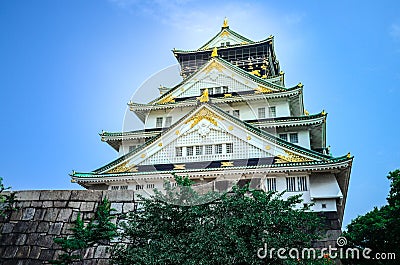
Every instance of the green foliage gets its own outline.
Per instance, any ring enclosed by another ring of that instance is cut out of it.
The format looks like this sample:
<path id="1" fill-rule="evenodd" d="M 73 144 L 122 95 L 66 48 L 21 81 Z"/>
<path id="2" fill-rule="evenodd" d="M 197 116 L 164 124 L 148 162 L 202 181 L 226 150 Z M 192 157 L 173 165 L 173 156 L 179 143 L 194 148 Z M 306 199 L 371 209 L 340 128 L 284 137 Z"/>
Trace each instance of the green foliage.
<path id="1" fill-rule="evenodd" d="M 388 204 L 380 208 L 376 207 L 371 211 L 362 216 L 359 216 L 355 219 L 347 226 L 347 230 L 344 234 L 348 241 L 350 247 L 357 247 L 361 249 L 369 248 L 372 249 L 371 257 L 377 253 L 395 253 L 397 260 L 400 256 L 399 248 L 400 244 L 400 177 L 400 170 L 396 170 L 389 173 L 388 178 L 391 182 L 389 194 L 387 198 Z M 399 264 L 394 260 L 369 260 L 364 259 L 356 261 L 344 260 L 345 264 Z"/>
<path id="2" fill-rule="evenodd" d="M 55 238 L 54 242 L 60 245 L 62 249 L 65 253 L 59 255 L 58 260 L 53 260 L 49 262 L 53 264 L 65 265 L 82 260 L 82 253 L 86 248 L 101 244 L 107 244 L 108 241 L 116 237 L 117 233 L 117 227 L 112 221 L 115 217 L 111 214 L 114 209 L 111 209 L 111 203 L 105 197 L 96 210 L 95 215 L 86 226 L 79 213 L 73 227 L 70 230 L 72 231 L 72 235 L 65 237 Z"/>
<path id="3" fill-rule="evenodd" d="M 3 183 L 3 179 L 4 178 L 0 177 L 0 217 L 6 217 L 13 211 L 17 209 L 15 206 L 15 198 L 16 196 L 14 192 L 10 192 L 6 194 L 3 192 L 11 189 L 11 187 L 5 187 Z"/>
<path id="4" fill-rule="evenodd" d="M 117 264 L 201 264 L 205 265 L 218 264 L 330 264 L 322 261 L 300 263 L 296 260 L 292 261 L 283 261 L 276 258 L 264 260 L 257 257 L 257 250 L 266 244 L 272 248 L 295 248 L 309 247 L 311 241 L 317 239 L 317 231 L 320 226 L 320 220 L 315 213 L 307 212 L 306 208 L 295 208 L 301 201 L 300 196 L 289 197 L 286 201 L 282 199 L 282 193 L 276 193 L 252 190 L 247 186 L 240 188 L 235 186 L 232 192 L 218 196 L 214 193 L 200 195 L 191 188 L 191 183 L 189 179 L 175 176 L 176 182 L 181 185 L 173 189 L 167 182 L 165 186 L 166 194 L 157 193 L 151 198 L 142 198 L 141 207 L 138 211 L 130 213 L 127 221 L 121 225 L 121 238 L 123 243 L 115 245 L 112 250 L 112 261 Z"/>

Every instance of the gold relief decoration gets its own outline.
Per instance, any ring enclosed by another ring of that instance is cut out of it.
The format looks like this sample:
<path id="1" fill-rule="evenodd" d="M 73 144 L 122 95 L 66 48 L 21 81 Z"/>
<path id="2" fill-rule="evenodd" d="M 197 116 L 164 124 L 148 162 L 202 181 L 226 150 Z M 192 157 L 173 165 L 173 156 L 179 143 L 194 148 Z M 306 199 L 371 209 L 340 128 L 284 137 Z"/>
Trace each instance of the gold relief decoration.
<path id="1" fill-rule="evenodd" d="M 351 158 L 351 153 L 349 152 L 346 156 L 347 158 Z"/>
<path id="2" fill-rule="evenodd" d="M 223 120 L 223 119 L 207 109 L 202 109 L 198 112 L 192 117 L 185 122 L 185 124 L 192 122 L 191 127 L 192 128 L 196 125 L 202 120 L 205 119 L 216 126 L 218 125 L 216 119 Z"/>
<path id="3" fill-rule="evenodd" d="M 297 86 L 297 87 L 302 88 L 304 85 L 300 82 Z"/>
<path id="4" fill-rule="evenodd" d="M 282 155 L 277 155 L 278 159 L 276 159 L 275 163 L 282 163 L 299 162 L 305 162 L 312 161 L 311 159 L 301 156 L 289 151 L 285 150 L 286 156 Z"/>
<path id="5" fill-rule="evenodd" d="M 161 104 L 174 103 L 175 101 L 175 97 L 174 97 L 171 95 L 168 96 L 160 100 L 158 103 Z"/>
<path id="6" fill-rule="evenodd" d="M 105 173 L 115 173 L 132 172 L 137 172 L 138 170 L 137 166 L 133 164 L 134 165 L 128 165 L 129 161 L 126 161 L 116 167 L 110 170 Z"/>
<path id="7" fill-rule="evenodd" d="M 283 75 L 285 74 L 284 71 L 279 71 L 281 72 L 278 74 Z"/>
<path id="8" fill-rule="evenodd" d="M 201 102 L 209 102 L 209 98 L 208 94 L 209 96 L 208 88 L 206 88 L 203 92 L 201 96 L 196 98 L 198 99 L 196 100 L 199 100 Z"/>
<path id="9" fill-rule="evenodd" d="M 266 77 L 267 79 L 267 75 L 264 74 L 261 78 L 265 79 Z"/>
<path id="10" fill-rule="evenodd" d="M 177 129 L 175 132 L 175 135 L 179 135 L 180 133 L 179 129 L 178 131 Z"/>
<path id="11" fill-rule="evenodd" d="M 212 51 L 211 57 L 217 57 L 218 55 L 217 47 L 214 47 Z"/>
<path id="12" fill-rule="evenodd" d="M 224 94 L 224 96 L 225 98 L 230 97 L 232 97 L 232 94 L 228 93 L 229 94 Z"/>
<path id="13" fill-rule="evenodd" d="M 327 112 L 326 114 L 325 110 L 324 110 L 320 113 L 324 116 L 326 116 Z"/>
<path id="14" fill-rule="evenodd" d="M 228 130 L 231 131 L 235 128 L 231 125 L 231 126 L 228 127 Z"/>
<path id="15" fill-rule="evenodd" d="M 246 136 L 248 137 L 245 139 L 250 140 L 252 139 L 251 136 Z"/>
<path id="16" fill-rule="evenodd" d="M 261 93 L 269 93 L 274 92 L 274 91 L 266 87 L 262 86 L 259 85 L 255 90 L 254 88 L 256 94 Z"/>
<path id="17" fill-rule="evenodd" d="M 306 116 L 309 116 L 309 113 L 305 108 L 304 113 Z"/>
<path id="18" fill-rule="evenodd" d="M 260 71 L 261 70 L 254 70 L 250 72 L 252 74 L 260 77 L 261 76 Z"/>
<path id="19" fill-rule="evenodd" d="M 214 69 L 216 69 L 220 72 L 222 72 L 222 70 L 224 67 L 219 63 L 214 60 L 203 70 L 207 73 L 207 74 Z"/>
<path id="20" fill-rule="evenodd" d="M 178 164 L 174 165 L 174 168 L 172 169 L 177 170 L 185 170 L 186 169 L 185 166 L 187 165 L 183 164 Z"/>
<path id="21" fill-rule="evenodd" d="M 146 154 L 144 153 L 143 154 L 142 153 L 140 157 L 142 158 L 145 158 L 146 156 Z"/>
<path id="22" fill-rule="evenodd" d="M 221 162 L 221 167 L 230 167 L 234 166 L 233 161 L 229 161 L 225 162 Z"/>
<path id="23" fill-rule="evenodd" d="M 161 141 L 158 145 L 158 146 L 162 147 L 163 145 Z"/>
<path id="24" fill-rule="evenodd" d="M 261 67 L 261 69 L 265 70 L 266 69 L 266 65 L 264 63 Z"/>
<path id="25" fill-rule="evenodd" d="M 228 20 L 225 16 L 225 18 L 223 22 L 222 28 L 226 28 L 230 26 L 228 24 Z"/>
<path id="26" fill-rule="evenodd" d="M 265 149 L 268 150 L 272 149 L 271 148 L 271 146 L 270 145 L 266 145 Z"/>
<path id="27" fill-rule="evenodd" d="M 243 45 L 248 44 L 248 42 L 244 41 L 239 44 Z"/>
<path id="28" fill-rule="evenodd" d="M 220 35 L 221 37 L 228 36 L 231 34 L 227 31 L 223 31 Z"/>

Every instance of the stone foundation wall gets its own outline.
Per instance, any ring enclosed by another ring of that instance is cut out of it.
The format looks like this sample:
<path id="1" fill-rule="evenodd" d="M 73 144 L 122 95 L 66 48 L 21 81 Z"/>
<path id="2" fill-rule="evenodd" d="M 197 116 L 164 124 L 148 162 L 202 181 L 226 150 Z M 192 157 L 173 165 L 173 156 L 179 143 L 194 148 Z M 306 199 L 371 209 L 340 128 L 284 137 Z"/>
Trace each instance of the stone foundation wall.
<path id="1" fill-rule="evenodd" d="M 111 207 L 116 209 L 120 213 L 125 213 L 135 209 L 134 195 L 133 191 L 129 190 L 110 191 L 88 190 L 44 190 L 42 191 L 20 191 L 16 192 L 17 200 L 16 206 L 19 208 L 7 218 L 0 218 L 0 264 L 46 264 L 50 260 L 55 259 L 61 253 L 58 245 L 53 242 L 53 238 L 70 234 L 69 228 L 71 228 L 80 211 L 83 220 L 88 220 L 92 218 L 98 205 L 104 197 L 107 197 L 111 203 Z M 90 248 L 85 252 L 83 264 L 108 264 L 108 254 L 105 246 L 97 246 L 99 247 Z"/>

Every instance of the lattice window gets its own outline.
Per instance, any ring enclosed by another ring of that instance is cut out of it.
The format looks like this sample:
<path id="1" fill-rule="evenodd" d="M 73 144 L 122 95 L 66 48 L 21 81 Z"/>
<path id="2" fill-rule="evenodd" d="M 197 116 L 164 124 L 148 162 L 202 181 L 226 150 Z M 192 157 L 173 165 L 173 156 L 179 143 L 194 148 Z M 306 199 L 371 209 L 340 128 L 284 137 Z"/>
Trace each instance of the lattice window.
<path id="1" fill-rule="evenodd" d="M 268 108 L 269 110 L 269 117 L 276 117 L 276 108 L 277 107 L 273 106 Z"/>
<path id="2" fill-rule="evenodd" d="M 273 178 L 267 178 L 267 191 L 274 191 L 278 190 L 276 188 L 276 179 L 275 177 Z"/>
<path id="3" fill-rule="evenodd" d="M 194 147 L 193 146 L 189 146 L 187 147 L 186 148 L 186 155 L 189 156 L 193 156 L 194 154 L 193 150 L 194 152 Z"/>
<path id="4" fill-rule="evenodd" d="M 199 155 L 203 155 L 203 146 L 196 146 L 196 155 L 198 156 Z"/>
<path id="5" fill-rule="evenodd" d="M 128 190 L 128 186 L 126 185 L 122 185 L 124 186 L 120 186 L 120 190 Z"/>
<path id="6" fill-rule="evenodd" d="M 213 154 L 213 146 L 211 145 L 206 145 L 205 148 L 205 153 L 206 155 L 210 155 Z"/>
<path id="7" fill-rule="evenodd" d="M 168 117 L 166 117 L 165 123 L 165 127 L 170 127 L 172 123 L 172 117 L 170 116 Z"/>
<path id="8" fill-rule="evenodd" d="M 296 191 L 296 177 L 286 177 L 286 184 L 287 188 L 286 186 L 287 191 L 292 192 Z"/>
<path id="9" fill-rule="evenodd" d="M 144 186 L 145 185 L 138 185 L 140 184 L 136 185 L 135 189 L 136 187 L 136 190 L 143 190 Z"/>
<path id="10" fill-rule="evenodd" d="M 215 146 L 215 154 L 222 154 L 222 144 L 218 144 L 216 145 Z"/>
<path id="11" fill-rule="evenodd" d="M 226 153 L 228 154 L 233 153 L 233 143 L 227 143 L 226 146 Z"/>
<path id="12" fill-rule="evenodd" d="M 298 133 L 290 133 L 290 142 L 293 143 L 298 143 Z"/>
<path id="13" fill-rule="evenodd" d="M 279 134 L 279 138 L 286 141 L 288 140 L 287 134 Z"/>
<path id="14" fill-rule="evenodd" d="M 183 153 L 183 147 L 177 147 L 175 148 L 176 152 L 176 156 L 178 157 L 182 157 Z"/>
<path id="15" fill-rule="evenodd" d="M 237 118 L 240 118 L 240 110 L 233 110 L 232 113 L 233 116 Z"/>
<path id="16" fill-rule="evenodd" d="M 119 190 L 119 186 L 111 186 L 111 190 Z"/>
<path id="17" fill-rule="evenodd" d="M 163 124 L 163 117 L 157 117 L 156 120 L 156 126 L 157 128 L 161 128 Z"/>
<path id="18" fill-rule="evenodd" d="M 155 188 L 155 184 L 153 183 L 148 183 L 146 186 L 147 189 L 154 189 Z"/>
<path id="19" fill-rule="evenodd" d="M 265 116 L 266 112 L 265 114 L 265 109 L 263 106 L 262 108 L 258 108 L 258 117 L 259 119 L 263 119 L 267 116 Z"/>

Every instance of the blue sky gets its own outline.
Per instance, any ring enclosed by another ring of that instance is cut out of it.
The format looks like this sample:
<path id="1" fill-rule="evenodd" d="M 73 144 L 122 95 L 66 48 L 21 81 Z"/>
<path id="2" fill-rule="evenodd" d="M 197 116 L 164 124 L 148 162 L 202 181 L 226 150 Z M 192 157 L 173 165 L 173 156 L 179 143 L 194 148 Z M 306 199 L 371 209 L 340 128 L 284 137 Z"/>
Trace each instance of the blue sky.
<path id="1" fill-rule="evenodd" d="M 344 223 L 384 203 L 390 186 L 385 176 L 389 171 L 399 168 L 400 155 L 398 105 L 400 94 L 400 4 L 396 1 L 190 1 L 89 0 L 85 1 L 0 1 L 0 85 L 1 137 L 2 143 L 0 176 L 14 189 L 78 189 L 79 185 L 71 184 L 68 174 L 73 170 L 90 171 L 116 158 L 115 150 L 100 141 L 98 134 L 101 130 L 120 131 L 126 110 L 126 104 L 139 86 L 150 76 L 160 70 L 176 63 L 170 49 L 197 49 L 219 31 L 224 17 L 228 17 L 231 29 L 257 41 L 274 34 L 276 53 L 286 77 L 287 86 L 303 82 L 306 108 L 313 114 L 324 109 L 328 112 L 328 142 L 334 155 L 343 155 L 350 151 L 355 156 Z"/>

